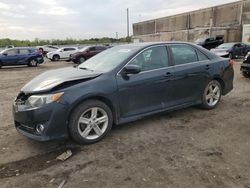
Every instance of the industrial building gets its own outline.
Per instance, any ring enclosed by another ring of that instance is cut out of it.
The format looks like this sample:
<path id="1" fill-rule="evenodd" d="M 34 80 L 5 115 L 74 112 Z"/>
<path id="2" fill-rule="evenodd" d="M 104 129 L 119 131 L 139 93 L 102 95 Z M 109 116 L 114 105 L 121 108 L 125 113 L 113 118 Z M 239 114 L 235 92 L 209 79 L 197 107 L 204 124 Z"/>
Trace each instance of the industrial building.
<path id="1" fill-rule="evenodd" d="M 133 38 L 135 42 L 167 41 L 177 40 L 178 41 L 188 41 L 192 42 L 199 38 L 210 37 L 219 38 L 223 38 L 225 42 L 229 42 L 242 41 L 250 43 L 250 0 L 244 0 L 212 7 L 207 8 L 184 13 L 180 14 L 137 23 L 133 24 Z"/>

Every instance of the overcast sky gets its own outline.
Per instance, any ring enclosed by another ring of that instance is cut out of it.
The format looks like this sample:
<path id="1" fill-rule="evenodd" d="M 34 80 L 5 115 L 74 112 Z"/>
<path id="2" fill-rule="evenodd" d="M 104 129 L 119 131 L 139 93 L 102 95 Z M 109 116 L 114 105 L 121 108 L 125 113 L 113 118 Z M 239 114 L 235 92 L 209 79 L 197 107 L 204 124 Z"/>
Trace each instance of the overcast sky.
<path id="1" fill-rule="evenodd" d="M 36 38 L 45 39 L 60 38 L 58 39 L 73 38 L 79 39 L 80 38 L 105 37 L 115 37 L 115 32 L 118 32 L 120 38 L 126 36 L 126 8 L 130 8 L 130 15 L 131 23 L 130 30 L 132 35 L 132 23 L 180 13 L 225 3 L 236 1 L 236 0 L 168 0 L 0 0 L 0 38 L 25 39 L 32 39 Z"/>

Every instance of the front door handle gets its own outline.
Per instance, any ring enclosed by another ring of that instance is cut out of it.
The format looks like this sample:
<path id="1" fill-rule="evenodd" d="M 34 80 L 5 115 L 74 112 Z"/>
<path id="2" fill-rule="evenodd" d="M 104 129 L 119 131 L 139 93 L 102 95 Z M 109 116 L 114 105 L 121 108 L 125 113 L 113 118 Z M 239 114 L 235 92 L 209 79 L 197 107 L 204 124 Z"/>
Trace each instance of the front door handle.
<path id="1" fill-rule="evenodd" d="M 205 70 L 209 70 L 210 69 L 210 65 L 206 65 Z"/>

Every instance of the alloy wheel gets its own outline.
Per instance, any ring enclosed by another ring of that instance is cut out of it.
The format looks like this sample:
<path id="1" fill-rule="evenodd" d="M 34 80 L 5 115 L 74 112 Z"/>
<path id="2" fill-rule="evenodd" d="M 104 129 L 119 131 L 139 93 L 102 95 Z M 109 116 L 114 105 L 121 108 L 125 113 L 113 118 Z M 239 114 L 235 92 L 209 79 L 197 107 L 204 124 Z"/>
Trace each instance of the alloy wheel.
<path id="1" fill-rule="evenodd" d="M 89 140 L 93 140 L 98 138 L 103 135 L 106 130 L 108 127 L 109 121 L 108 114 L 102 108 L 98 107 L 95 107 L 88 109 L 84 112 L 83 112 L 78 121 L 78 131 L 81 136 L 85 139 Z"/>
<path id="2" fill-rule="evenodd" d="M 37 63 L 34 59 L 30 61 L 30 65 L 34 67 L 37 66 Z"/>
<path id="3" fill-rule="evenodd" d="M 85 62 L 85 58 L 84 57 L 80 57 L 79 62 L 81 63 Z"/>
<path id="4" fill-rule="evenodd" d="M 220 87 L 215 83 L 213 83 L 209 85 L 206 89 L 205 93 L 206 93 L 205 97 L 207 105 L 211 107 L 215 106 L 219 101 L 221 96 L 221 94 Z"/>

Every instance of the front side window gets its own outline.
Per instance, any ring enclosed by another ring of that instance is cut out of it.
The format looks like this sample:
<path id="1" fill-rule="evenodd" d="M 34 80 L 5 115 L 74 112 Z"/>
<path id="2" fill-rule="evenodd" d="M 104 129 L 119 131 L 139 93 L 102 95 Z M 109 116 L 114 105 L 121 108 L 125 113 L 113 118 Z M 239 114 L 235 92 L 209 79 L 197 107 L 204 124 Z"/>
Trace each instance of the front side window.
<path id="1" fill-rule="evenodd" d="M 196 52 L 193 48 L 186 45 L 171 45 L 170 48 L 172 52 L 173 58 L 175 65 L 179 65 L 195 62 L 199 61 L 198 60 L 198 58 Z"/>
<path id="2" fill-rule="evenodd" d="M 95 51 L 96 49 L 96 47 L 90 47 L 89 50 L 91 51 Z"/>
<path id="3" fill-rule="evenodd" d="M 139 66 L 140 67 L 142 72 L 161 68 L 168 67 L 169 64 L 168 59 L 168 54 L 166 48 L 167 47 L 161 46 L 157 47 L 153 47 L 148 49 L 144 51 L 138 55 L 132 60 L 130 64 Z"/>

